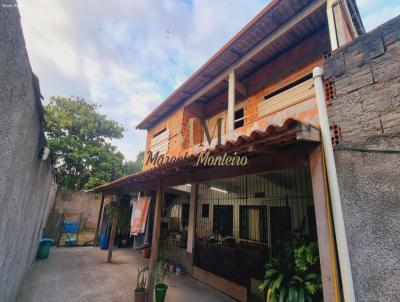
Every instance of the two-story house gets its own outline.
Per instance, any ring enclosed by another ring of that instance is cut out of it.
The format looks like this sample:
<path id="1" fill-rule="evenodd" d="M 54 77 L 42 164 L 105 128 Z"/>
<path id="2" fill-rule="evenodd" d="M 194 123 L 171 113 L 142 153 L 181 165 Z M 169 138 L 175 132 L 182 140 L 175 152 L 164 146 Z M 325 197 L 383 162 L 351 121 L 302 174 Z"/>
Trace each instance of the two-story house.
<path id="1" fill-rule="evenodd" d="M 175 261 L 183 263 L 192 276 L 220 290 L 238 300 L 264 299 L 257 288 L 264 278 L 264 265 L 279 252 L 279 245 L 288 232 L 300 232 L 318 242 L 324 301 L 339 301 L 348 283 L 340 284 L 346 273 L 342 266 L 339 274 L 334 231 L 330 212 L 328 187 L 324 170 L 320 133 L 320 122 L 313 69 L 322 66 L 323 60 L 337 48 L 365 33 L 355 0 L 273 0 L 252 20 L 139 124 L 136 128 L 147 130 L 144 170 L 94 189 L 105 194 L 123 195 L 134 192 L 152 196 L 155 206 L 151 266 L 156 259 L 160 241 L 163 247 Z M 327 106 L 334 93 L 334 88 L 330 82 L 324 82 Z M 333 143 L 340 129 L 331 124 Z"/>

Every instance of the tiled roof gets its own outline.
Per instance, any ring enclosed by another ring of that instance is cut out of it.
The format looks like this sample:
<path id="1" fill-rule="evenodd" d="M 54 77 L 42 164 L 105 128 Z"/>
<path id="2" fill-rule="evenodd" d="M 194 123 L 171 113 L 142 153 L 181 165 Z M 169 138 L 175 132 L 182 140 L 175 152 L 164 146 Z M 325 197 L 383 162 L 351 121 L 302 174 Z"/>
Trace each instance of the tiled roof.
<path id="1" fill-rule="evenodd" d="M 286 145 L 300 141 L 306 141 L 319 142 L 319 129 L 313 126 L 289 117 L 281 126 L 275 125 L 269 125 L 264 131 L 254 130 L 249 136 L 243 135 L 239 136 L 234 140 L 228 141 L 224 144 L 208 150 L 211 155 L 217 155 L 226 152 L 237 152 L 239 153 L 254 144 L 261 144 L 264 146 L 281 146 Z M 193 168 L 193 163 L 197 161 L 199 154 L 189 156 L 188 158 L 158 166 L 141 172 L 135 173 L 103 185 L 94 188 L 91 190 L 98 192 L 117 188 L 120 186 L 137 181 L 143 182 L 151 178 L 153 179 L 158 177 L 161 178 L 163 177 L 162 173 L 174 168 L 185 166 Z"/>

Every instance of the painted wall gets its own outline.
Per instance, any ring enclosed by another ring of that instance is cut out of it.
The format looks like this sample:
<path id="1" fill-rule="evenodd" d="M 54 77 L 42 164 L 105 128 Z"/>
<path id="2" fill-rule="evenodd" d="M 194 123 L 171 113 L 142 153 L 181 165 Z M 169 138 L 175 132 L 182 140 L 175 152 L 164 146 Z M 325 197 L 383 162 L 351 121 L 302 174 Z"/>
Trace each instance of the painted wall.
<path id="1" fill-rule="evenodd" d="M 357 301 L 399 301 L 400 293 L 400 247 L 399 243 L 400 225 L 400 105 L 400 16 L 373 31 L 357 39 L 347 46 L 338 50 L 324 64 L 325 77 L 334 83 L 336 95 L 328 109 L 330 122 L 337 125 L 341 131 L 340 143 L 335 147 L 335 156 L 337 167 L 346 228 Z"/>
<path id="2" fill-rule="evenodd" d="M 0 302 L 14 301 L 18 291 L 25 277 L 33 265 L 39 240 L 47 219 L 48 211 L 51 206 L 57 188 L 49 161 L 42 161 L 39 157 L 39 152 L 45 144 L 45 137 L 42 129 L 41 106 L 38 88 L 34 89 L 33 82 L 33 76 L 26 50 L 20 23 L 20 18 L 15 1 L 5 0 L 1 4 L 10 4 L 11 6 L 0 5 L 0 152 Z"/>
<path id="3" fill-rule="evenodd" d="M 57 212 L 62 212 L 65 216 L 65 220 L 79 221 L 81 218 L 81 228 L 96 229 L 101 201 L 101 194 L 97 193 L 86 192 L 76 191 L 72 191 L 62 188 L 60 188 L 57 194 L 54 207 Z M 106 196 L 104 203 L 105 207 L 111 200 L 111 196 Z"/>

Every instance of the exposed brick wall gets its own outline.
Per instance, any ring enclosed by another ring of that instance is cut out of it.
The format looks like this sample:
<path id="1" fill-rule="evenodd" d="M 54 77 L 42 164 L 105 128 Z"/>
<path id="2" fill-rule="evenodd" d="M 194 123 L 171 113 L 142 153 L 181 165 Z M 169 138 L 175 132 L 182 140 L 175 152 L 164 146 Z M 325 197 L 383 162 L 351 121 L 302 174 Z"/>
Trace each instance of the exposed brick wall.
<path id="1" fill-rule="evenodd" d="M 314 99 L 306 100 L 281 111 L 260 118 L 258 114 L 258 104 L 264 100 L 264 96 L 312 72 L 314 66 L 321 66 L 323 55 L 330 50 L 329 37 L 326 26 L 306 39 L 283 54 L 273 59 L 242 82 L 248 87 L 249 96 L 245 99 L 237 94 L 237 103 L 243 104 L 245 120 L 243 126 L 235 131 L 237 135 L 248 135 L 255 130 L 264 130 L 271 124 L 282 125 L 287 118 L 292 117 L 313 124 L 318 124 L 316 103 Z M 178 108 L 173 114 L 158 123 L 148 131 L 146 149 L 145 164 L 153 136 L 165 127 L 170 128 L 169 156 L 182 156 L 187 152 L 191 154 L 199 151 L 199 147 L 189 147 L 189 135 L 186 136 L 182 148 L 175 127 L 171 126 L 174 121 L 179 127 L 180 131 L 185 131 L 190 118 L 197 116 L 184 108 Z M 216 117 L 226 117 L 227 101 L 227 91 L 209 101 L 202 109 L 202 113 L 211 120 L 209 127 L 210 132 L 214 129 Z M 203 132 L 200 123 L 196 120 L 194 128 L 194 144 L 203 142 Z M 152 165 L 145 165 L 143 169 L 150 169 Z M 223 133 L 225 128 L 226 118 L 223 122 Z"/>
<path id="2" fill-rule="evenodd" d="M 337 50 L 324 64 L 325 78 L 333 82 L 336 94 L 328 109 L 331 124 L 336 123 L 341 130 L 341 140 L 335 148 L 335 156 L 349 248 L 357 301 L 381 301 L 390 302 L 399 301 L 400 267 L 399 239 L 400 229 L 400 196 L 399 191 L 400 169 L 400 34 L 400 16 L 371 32 L 357 39 L 345 47 Z"/>

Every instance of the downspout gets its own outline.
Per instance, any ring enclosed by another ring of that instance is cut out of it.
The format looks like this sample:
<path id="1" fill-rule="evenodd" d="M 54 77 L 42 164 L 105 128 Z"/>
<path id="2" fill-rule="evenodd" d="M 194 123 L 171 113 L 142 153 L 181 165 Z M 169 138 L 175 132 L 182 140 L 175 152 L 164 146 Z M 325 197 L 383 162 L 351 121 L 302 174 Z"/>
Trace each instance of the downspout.
<path id="1" fill-rule="evenodd" d="M 316 67 L 313 71 L 314 84 L 316 93 L 316 97 L 320 126 L 321 134 L 326 166 L 327 175 L 329 187 L 336 239 L 341 277 L 345 302 L 356 302 L 355 298 L 353 282 L 348 248 L 341 202 L 336 168 L 331 138 L 330 129 L 327 111 L 323 80 L 323 72 L 320 67 Z"/>

